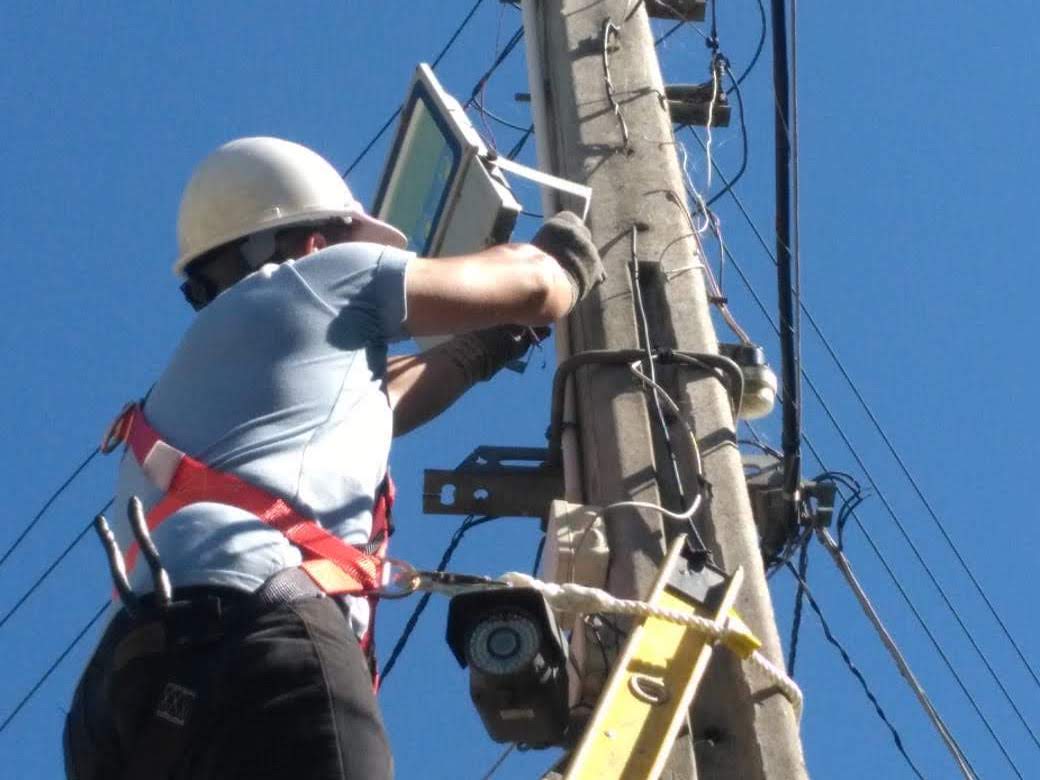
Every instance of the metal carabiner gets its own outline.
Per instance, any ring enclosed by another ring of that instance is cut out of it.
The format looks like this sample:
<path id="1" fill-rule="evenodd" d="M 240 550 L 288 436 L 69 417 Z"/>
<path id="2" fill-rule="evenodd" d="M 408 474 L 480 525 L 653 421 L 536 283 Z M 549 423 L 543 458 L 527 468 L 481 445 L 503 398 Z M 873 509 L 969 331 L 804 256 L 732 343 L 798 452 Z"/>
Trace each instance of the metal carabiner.
<path id="1" fill-rule="evenodd" d="M 420 583 L 420 573 L 412 565 L 398 559 L 386 558 L 384 562 L 384 571 L 380 588 L 369 594 L 380 598 L 395 599 L 405 598 L 418 590 Z"/>
<path id="2" fill-rule="evenodd" d="M 126 440 L 129 433 L 130 422 L 133 410 L 136 406 L 136 402 L 128 402 L 123 408 L 117 417 L 110 423 L 103 436 L 99 449 L 101 454 L 106 455 L 113 451 Z"/>

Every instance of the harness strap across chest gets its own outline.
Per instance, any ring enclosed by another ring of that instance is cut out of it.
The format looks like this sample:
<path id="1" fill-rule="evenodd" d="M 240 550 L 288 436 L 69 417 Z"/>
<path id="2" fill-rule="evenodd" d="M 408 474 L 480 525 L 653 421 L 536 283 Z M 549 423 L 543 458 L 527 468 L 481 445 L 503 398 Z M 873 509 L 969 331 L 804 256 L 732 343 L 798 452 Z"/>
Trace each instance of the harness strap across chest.
<path id="1" fill-rule="evenodd" d="M 381 587 L 390 528 L 389 516 L 394 497 L 393 484 L 388 474 L 373 507 L 372 543 L 361 549 L 351 546 L 293 508 L 284 500 L 234 475 L 211 468 L 167 443 L 147 421 L 138 402 L 127 405 L 110 427 L 102 443 L 101 452 L 110 452 L 124 442 L 145 475 L 164 495 L 147 514 L 147 525 L 152 531 L 178 510 L 194 503 L 213 502 L 236 507 L 248 512 L 281 533 L 302 552 L 304 560 L 301 567 L 322 591 L 330 595 L 369 595 Z M 127 570 L 132 571 L 139 556 L 139 549 L 135 542 L 128 551 L 126 558 Z"/>

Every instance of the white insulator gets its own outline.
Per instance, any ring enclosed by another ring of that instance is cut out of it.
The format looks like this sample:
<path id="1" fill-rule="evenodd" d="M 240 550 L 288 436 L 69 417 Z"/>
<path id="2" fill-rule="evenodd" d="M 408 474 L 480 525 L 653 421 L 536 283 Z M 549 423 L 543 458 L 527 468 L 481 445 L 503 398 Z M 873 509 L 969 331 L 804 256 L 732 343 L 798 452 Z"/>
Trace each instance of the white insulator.
<path id="1" fill-rule="evenodd" d="M 744 390 L 741 402 L 740 419 L 751 420 L 761 418 L 771 413 L 775 405 L 778 383 L 776 375 L 768 365 L 744 365 L 742 369 L 744 380 Z"/>

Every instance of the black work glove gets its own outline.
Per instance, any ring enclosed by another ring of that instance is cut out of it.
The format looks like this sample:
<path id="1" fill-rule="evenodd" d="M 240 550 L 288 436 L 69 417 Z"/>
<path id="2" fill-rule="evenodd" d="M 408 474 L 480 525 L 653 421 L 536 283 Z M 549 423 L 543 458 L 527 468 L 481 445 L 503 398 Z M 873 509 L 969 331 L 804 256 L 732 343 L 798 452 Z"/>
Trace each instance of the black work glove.
<path id="1" fill-rule="evenodd" d="M 545 222 L 535 235 L 531 243 L 555 259 L 567 275 L 573 288 L 572 307 L 585 297 L 590 290 L 605 279 L 606 275 L 599 253 L 592 240 L 590 231 L 575 213 L 568 211 L 561 211 Z"/>
<path id="2" fill-rule="evenodd" d="M 503 367 L 523 356 L 530 347 L 543 341 L 551 332 L 548 327 L 530 327 L 514 325 L 502 325 L 457 336 L 439 347 L 449 353 L 454 361 L 465 374 L 469 384 L 488 380 Z"/>

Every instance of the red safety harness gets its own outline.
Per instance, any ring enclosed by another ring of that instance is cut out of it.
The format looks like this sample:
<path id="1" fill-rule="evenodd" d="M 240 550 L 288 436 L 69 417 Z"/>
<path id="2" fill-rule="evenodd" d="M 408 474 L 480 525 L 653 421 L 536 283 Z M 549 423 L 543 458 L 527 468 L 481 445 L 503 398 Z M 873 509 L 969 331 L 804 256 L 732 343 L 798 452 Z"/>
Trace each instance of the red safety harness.
<path id="1" fill-rule="evenodd" d="M 110 426 L 102 442 L 101 451 L 108 454 L 124 442 L 145 475 L 164 495 L 147 514 L 147 525 L 152 531 L 180 508 L 199 502 L 215 502 L 243 509 L 280 532 L 302 552 L 304 560 L 301 567 L 325 594 L 367 596 L 372 607 L 369 627 L 361 641 L 362 649 L 372 658 L 376 595 L 383 582 L 390 531 L 390 513 L 394 498 L 394 487 L 388 472 L 373 507 L 370 543 L 361 548 L 352 546 L 327 531 L 312 519 L 302 516 L 284 500 L 236 476 L 211 468 L 165 442 L 144 416 L 140 403 L 135 402 L 127 405 Z M 134 543 L 128 551 L 126 561 L 128 571 L 132 571 L 139 556 L 139 547 Z"/>

